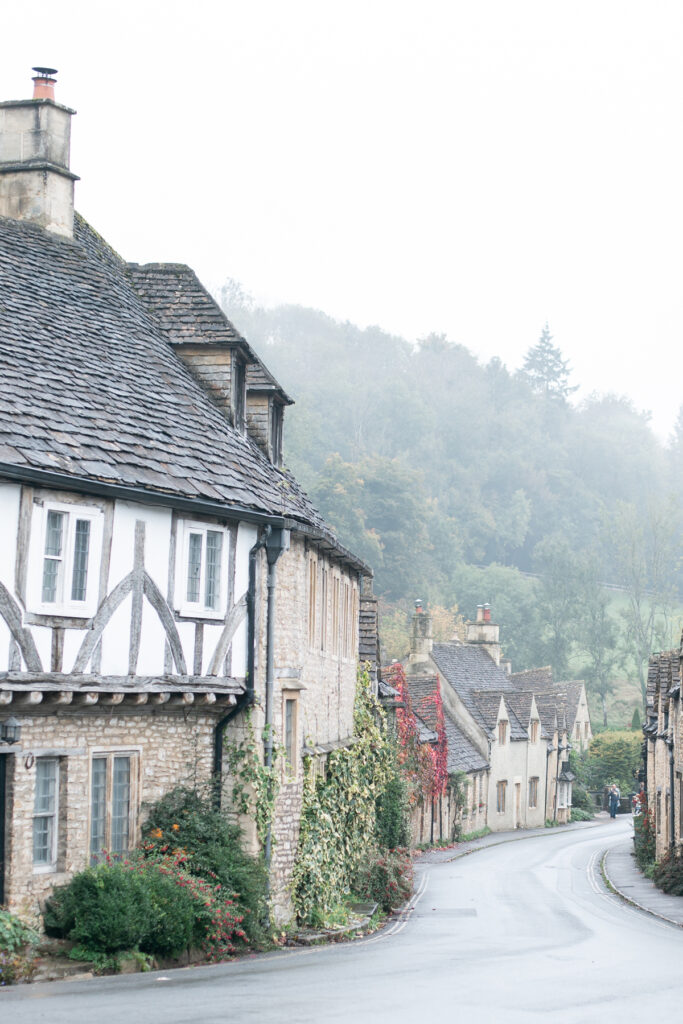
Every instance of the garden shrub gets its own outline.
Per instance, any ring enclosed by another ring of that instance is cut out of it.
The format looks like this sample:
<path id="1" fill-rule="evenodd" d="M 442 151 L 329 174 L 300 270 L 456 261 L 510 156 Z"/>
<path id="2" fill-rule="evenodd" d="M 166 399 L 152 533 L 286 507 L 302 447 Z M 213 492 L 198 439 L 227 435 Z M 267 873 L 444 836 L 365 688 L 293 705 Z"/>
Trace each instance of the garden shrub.
<path id="1" fill-rule="evenodd" d="M 595 811 L 595 805 L 593 800 L 583 784 L 576 780 L 572 786 L 572 807 L 586 812 L 590 812 L 591 818 Z M 578 819 L 581 820 L 588 820 L 586 819 Z"/>
<path id="2" fill-rule="evenodd" d="M 383 852 L 371 851 L 359 864 L 352 882 L 353 893 L 360 898 L 377 902 L 381 910 L 386 913 L 400 906 L 408 900 L 412 892 L 413 882 L 413 867 L 409 852 L 405 849 L 396 849 Z"/>
<path id="3" fill-rule="evenodd" d="M 132 857 L 128 860 L 115 862 L 108 857 L 105 862 L 75 875 L 67 885 L 59 888 L 48 902 L 46 921 L 52 931 L 76 942 L 86 958 L 105 957 L 125 951 L 136 950 L 155 956 L 171 957 L 193 946 L 201 946 L 209 959 L 221 959 L 235 951 L 235 942 L 247 938 L 241 926 L 242 917 L 219 884 L 211 884 L 188 874 L 180 861 L 168 857 L 158 860 Z"/>
<path id="4" fill-rule="evenodd" d="M 655 866 L 652 877 L 656 885 L 666 893 L 677 896 L 683 896 L 683 857 L 678 854 L 668 854 Z"/>
<path id="5" fill-rule="evenodd" d="M 634 850 L 636 859 L 641 870 L 646 873 L 650 873 L 656 857 L 656 837 L 651 825 L 649 813 L 646 811 L 639 815 L 635 815 L 633 820 L 634 828 Z"/>
<path id="6" fill-rule="evenodd" d="M 33 970 L 33 950 L 38 938 L 38 934 L 18 917 L 6 910 L 0 909 L 0 986 L 6 986 L 29 977 Z"/>
<path id="7" fill-rule="evenodd" d="M 219 884 L 227 895 L 234 899 L 244 917 L 244 929 L 253 945 L 261 944 L 265 937 L 264 924 L 268 921 L 266 873 L 262 860 L 248 855 L 241 846 L 242 835 L 239 826 L 231 822 L 213 804 L 210 794 L 178 786 L 148 809 L 148 817 L 143 829 L 142 847 L 146 857 L 162 857 L 170 855 L 182 858 L 184 869 L 190 874 L 213 884 Z"/>
<path id="8" fill-rule="evenodd" d="M 580 821 L 592 821 L 594 817 L 594 813 L 592 811 L 586 810 L 581 807 L 572 806 L 571 810 L 570 819 L 571 822 Z"/>

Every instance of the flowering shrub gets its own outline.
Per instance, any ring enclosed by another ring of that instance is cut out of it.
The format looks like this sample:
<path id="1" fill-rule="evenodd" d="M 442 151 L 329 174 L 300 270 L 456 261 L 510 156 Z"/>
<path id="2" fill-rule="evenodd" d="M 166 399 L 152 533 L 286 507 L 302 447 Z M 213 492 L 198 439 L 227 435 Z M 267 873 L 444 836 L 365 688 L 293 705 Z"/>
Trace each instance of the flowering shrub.
<path id="1" fill-rule="evenodd" d="M 652 825 L 650 812 L 646 809 L 643 813 L 634 817 L 634 850 L 636 859 L 642 871 L 647 872 L 655 862 L 656 852 L 656 837 Z"/>
<path id="2" fill-rule="evenodd" d="M 398 691 L 400 705 L 397 710 L 398 754 L 399 762 L 408 785 L 411 806 L 426 800 L 432 803 L 445 793 L 448 782 L 447 759 L 447 744 L 441 695 L 439 690 L 424 699 L 423 704 L 433 708 L 437 738 L 436 744 L 420 743 L 414 711 L 405 672 L 399 662 L 387 669 L 385 675 L 386 681 Z"/>
<path id="3" fill-rule="evenodd" d="M 222 892 L 231 898 L 244 920 L 244 930 L 252 944 L 259 946 L 265 939 L 264 924 L 267 920 L 266 875 L 262 860 L 250 856 L 242 849 L 240 828 L 232 823 L 213 805 L 209 794 L 178 786 L 149 808 L 147 821 L 143 827 L 142 846 L 145 857 L 155 859 L 173 857 L 189 875 L 202 879 L 210 885 L 220 885 Z"/>
<path id="4" fill-rule="evenodd" d="M 353 881 L 353 890 L 355 895 L 378 903 L 381 910 L 387 913 L 406 902 L 412 893 L 413 879 L 413 867 L 409 852 L 404 849 L 396 849 L 383 852 L 374 851 L 369 853 L 359 865 Z"/>
<path id="5" fill-rule="evenodd" d="M 157 956 L 173 956 L 190 947 L 200 946 L 210 960 L 219 960 L 236 951 L 235 943 L 245 939 L 241 917 L 230 898 L 222 892 L 222 887 L 192 876 L 184 869 L 182 858 L 167 857 L 157 860 L 135 857 L 122 861 L 114 861 L 108 855 L 103 863 L 75 875 L 67 885 L 56 890 L 48 905 L 46 927 L 76 942 L 84 950 L 98 954 L 112 954 L 127 950 L 137 950 Z"/>

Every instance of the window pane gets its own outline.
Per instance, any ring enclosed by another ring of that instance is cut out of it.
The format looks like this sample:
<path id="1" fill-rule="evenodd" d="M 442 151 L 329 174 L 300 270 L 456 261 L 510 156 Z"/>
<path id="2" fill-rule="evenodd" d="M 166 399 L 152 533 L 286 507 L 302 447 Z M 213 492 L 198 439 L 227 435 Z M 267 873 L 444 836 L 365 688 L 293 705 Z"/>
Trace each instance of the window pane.
<path id="1" fill-rule="evenodd" d="M 205 607 L 215 609 L 219 607 L 220 589 L 221 559 L 223 535 L 219 532 L 213 531 L 207 531 L 206 538 L 206 574 L 205 597 Z"/>
<path id="2" fill-rule="evenodd" d="M 113 762 L 112 822 L 111 835 L 111 852 L 123 852 L 128 851 L 130 798 L 130 757 L 114 757 Z"/>
<path id="3" fill-rule="evenodd" d="M 199 593 L 201 568 L 202 534 L 191 533 L 189 537 L 188 569 L 187 588 L 187 601 L 195 603 L 199 602 Z"/>
<path id="4" fill-rule="evenodd" d="M 65 514 L 49 509 L 47 517 L 47 523 L 44 564 L 43 568 L 42 601 L 46 603 L 52 603 L 56 601 L 61 563 Z"/>
<path id="5" fill-rule="evenodd" d="M 294 761 L 294 729 L 295 701 L 288 698 L 285 702 L 285 747 L 286 759 L 289 765 L 293 767 Z"/>
<path id="6" fill-rule="evenodd" d="M 47 518 L 47 524 L 45 554 L 47 556 L 61 557 L 62 553 L 63 527 L 64 523 L 65 513 L 49 510 Z"/>
<path id="7" fill-rule="evenodd" d="M 91 839 L 90 843 L 91 861 L 96 861 L 105 845 L 106 786 L 106 769 L 107 763 L 106 758 L 94 758 L 92 764 L 91 822 Z"/>
<path id="8" fill-rule="evenodd" d="M 52 859 L 54 817 L 50 816 L 34 817 L 33 828 L 33 862 L 37 865 L 43 865 L 50 864 Z"/>
<path id="9" fill-rule="evenodd" d="M 54 839 L 58 766 L 57 760 L 44 758 L 36 760 L 36 777 L 33 826 L 33 862 L 37 865 L 48 865 L 52 863 L 54 851 Z"/>
<path id="10" fill-rule="evenodd" d="M 74 555 L 71 599 L 75 601 L 85 601 L 86 593 L 90 524 L 89 520 L 76 520 L 74 546 Z"/>
<path id="11" fill-rule="evenodd" d="M 54 813 L 55 808 L 57 763 L 54 759 L 45 759 L 39 758 L 36 762 L 35 814 L 44 813 L 49 814 Z"/>

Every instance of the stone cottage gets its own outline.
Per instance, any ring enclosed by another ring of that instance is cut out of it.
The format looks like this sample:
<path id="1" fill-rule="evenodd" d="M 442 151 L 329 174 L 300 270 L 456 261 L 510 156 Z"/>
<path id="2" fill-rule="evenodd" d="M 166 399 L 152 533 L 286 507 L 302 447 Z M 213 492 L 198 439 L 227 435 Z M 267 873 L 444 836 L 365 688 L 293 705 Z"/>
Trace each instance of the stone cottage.
<path id="1" fill-rule="evenodd" d="M 649 819 L 655 835 L 657 861 L 670 852 L 680 852 L 683 841 L 683 718 L 681 712 L 681 649 L 651 655 L 649 662 L 646 698 L 647 702 L 647 719 L 643 726 L 644 742 L 644 767 Z"/>
<path id="2" fill-rule="evenodd" d="M 33 99 L 0 103 L 0 521 L 5 542 L 0 548 L 0 902 L 21 913 L 35 916 L 52 887 L 99 858 L 104 848 L 119 854 L 136 846 L 146 806 L 175 785 L 225 779 L 224 737 L 243 735 L 247 709 L 253 708 L 255 735 L 269 722 L 283 748 L 282 785 L 267 846 L 274 913 L 282 920 L 291 912 L 288 884 L 296 847 L 305 746 L 321 757 L 351 737 L 358 648 L 361 581 L 371 575 L 368 567 L 340 544 L 282 463 L 283 416 L 291 400 L 187 266 L 127 264 L 73 209 L 75 176 L 68 165 L 72 110 L 55 101 L 53 69 L 38 68 Z M 366 626 L 371 623 L 372 598 L 366 595 Z"/>
<path id="3" fill-rule="evenodd" d="M 468 776 L 461 826 L 467 832 L 486 826 L 495 831 L 542 826 L 548 817 L 563 823 L 570 819 L 573 775 L 568 767 L 569 742 L 566 722 L 568 705 L 571 701 L 571 722 L 579 721 L 584 737 L 584 715 L 588 715 L 584 684 L 553 684 L 549 670 L 545 670 L 538 686 L 531 672 L 512 676 L 502 662 L 498 625 L 491 621 L 489 606 L 479 606 L 476 620 L 465 624 L 465 641 L 456 636 L 450 643 L 434 643 L 430 615 L 419 606 L 413 618 L 410 656 L 404 667 L 411 691 L 425 679 L 434 678 L 439 685 L 447 731 L 452 738 L 453 750 L 458 752 L 458 769 Z"/>

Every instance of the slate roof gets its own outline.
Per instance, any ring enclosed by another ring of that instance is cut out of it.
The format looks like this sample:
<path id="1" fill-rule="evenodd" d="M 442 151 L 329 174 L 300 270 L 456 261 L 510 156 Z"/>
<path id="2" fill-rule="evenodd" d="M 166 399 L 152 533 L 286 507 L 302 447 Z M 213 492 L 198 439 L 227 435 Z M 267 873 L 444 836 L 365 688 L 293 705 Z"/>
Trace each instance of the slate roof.
<path id="1" fill-rule="evenodd" d="M 279 383 L 267 369 L 260 360 L 257 362 L 252 362 L 247 365 L 246 379 L 247 389 L 250 391 L 275 392 L 285 404 L 289 405 L 294 404 L 293 399 L 290 398 Z"/>
<path id="2" fill-rule="evenodd" d="M 0 217 L 0 475 L 20 475 L 28 470 L 50 471 L 68 478 L 79 478 L 195 501 L 204 501 L 289 518 L 325 536 L 338 550 L 345 551 L 291 475 L 273 466 L 250 439 L 233 429 L 173 350 L 173 343 L 211 339 L 241 343 L 240 336 L 187 267 L 152 265 L 152 269 L 128 266 L 77 214 L 73 242 L 28 223 Z"/>
<path id="3" fill-rule="evenodd" d="M 488 732 L 491 728 L 474 698 L 474 691 L 493 690 L 501 691 L 510 689 L 509 677 L 502 668 L 496 664 L 487 652 L 478 646 L 452 643 L 434 643 L 431 657 L 445 679 L 454 689 L 473 718 L 481 728 Z"/>
<path id="4" fill-rule="evenodd" d="M 510 678 L 514 683 L 517 686 L 534 691 L 540 689 L 546 689 L 553 686 L 553 678 L 551 665 L 540 668 L 536 668 L 510 674 Z"/>
<path id="5" fill-rule="evenodd" d="M 488 730 L 492 730 L 497 726 L 501 696 L 505 702 L 510 728 L 510 741 L 528 740 L 528 733 L 517 717 L 508 699 L 510 694 L 503 691 L 473 691 L 473 698 L 486 723 Z"/>
<path id="6" fill-rule="evenodd" d="M 489 764 L 477 749 L 467 738 L 449 715 L 448 710 L 444 707 L 444 723 L 448 749 L 447 758 L 447 764 L 448 772 L 462 771 L 468 773 L 489 769 Z"/>

